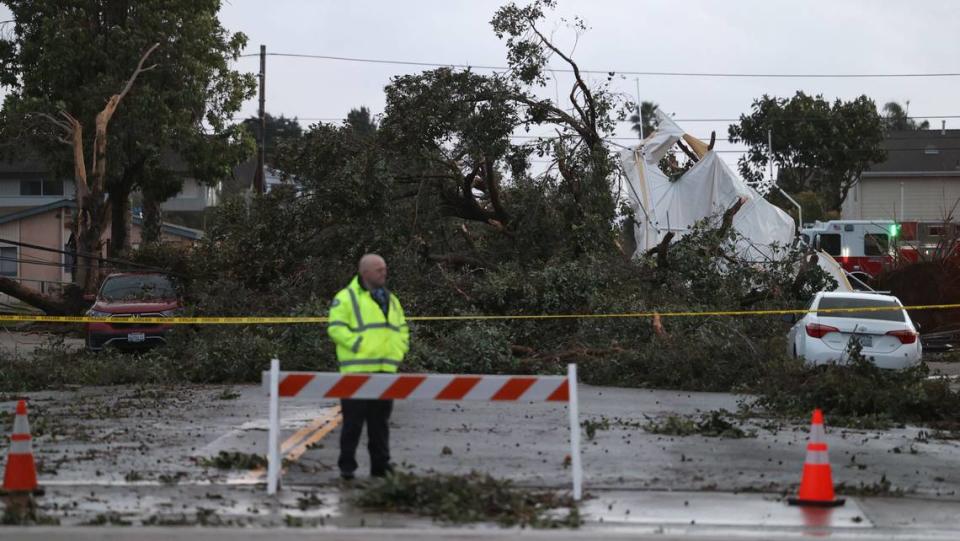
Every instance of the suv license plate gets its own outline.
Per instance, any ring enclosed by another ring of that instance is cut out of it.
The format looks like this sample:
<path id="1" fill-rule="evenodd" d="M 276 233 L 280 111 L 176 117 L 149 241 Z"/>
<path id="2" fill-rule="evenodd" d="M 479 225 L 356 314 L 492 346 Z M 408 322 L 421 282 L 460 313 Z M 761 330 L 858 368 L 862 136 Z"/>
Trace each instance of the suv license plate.
<path id="1" fill-rule="evenodd" d="M 127 337 L 128 342 L 135 343 L 145 342 L 145 333 L 129 333 Z"/>

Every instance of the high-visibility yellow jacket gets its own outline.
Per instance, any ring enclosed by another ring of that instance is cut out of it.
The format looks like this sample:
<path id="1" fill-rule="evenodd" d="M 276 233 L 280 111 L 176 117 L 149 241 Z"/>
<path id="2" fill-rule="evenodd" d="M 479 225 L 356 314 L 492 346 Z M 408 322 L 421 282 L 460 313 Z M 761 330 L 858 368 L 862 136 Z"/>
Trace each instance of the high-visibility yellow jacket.
<path id="1" fill-rule="evenodd" d="M 329 314 L 328 333 L 336 345 L 336 351 L 341 373 L 397 372 L 398 368 L 409 348 L 409 331 L 401 305 L 396 296 L 389 292 L 389 308 L 386 318 L 380 306 L 368 290 L 362 287 L 358 277 L 354 277 L 349 285 L 337 293 L 332 303 Z"/>

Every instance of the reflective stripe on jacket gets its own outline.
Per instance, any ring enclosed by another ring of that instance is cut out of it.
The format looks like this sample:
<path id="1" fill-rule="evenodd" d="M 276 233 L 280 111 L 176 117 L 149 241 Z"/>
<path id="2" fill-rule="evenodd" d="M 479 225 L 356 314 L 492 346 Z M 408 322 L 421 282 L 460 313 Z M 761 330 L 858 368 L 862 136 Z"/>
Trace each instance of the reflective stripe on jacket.
<path id="1" fill-rule="evenodd" d="M 328 334 L 336 345 L 336 351 L 341 373 L 396 372 L 409 348 L 409 331 L 400 302 L 394 294 L 388 292 L 389 306 L 387 317 L 369 291 L 360 286 L 359 277 L 354 277 L 350 284 L 335 296 L 329 312 Z"/>

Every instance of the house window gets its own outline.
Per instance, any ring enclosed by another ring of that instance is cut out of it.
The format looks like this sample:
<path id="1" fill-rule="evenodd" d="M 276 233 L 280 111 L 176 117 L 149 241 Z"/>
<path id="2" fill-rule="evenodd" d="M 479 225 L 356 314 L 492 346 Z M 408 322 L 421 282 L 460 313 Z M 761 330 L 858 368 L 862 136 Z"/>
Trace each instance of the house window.
<path id="1" fill-rule="evenodd" d="M 864 234 L 864 254 L 867 256 L 881 256 L 889 254 L 889 242 L 888 235 L 884 234 Z"/>
<path id="2" fill-rule="evenodd" d="M 841 236 L 838 234 L 818 234 L 819 248 L 834 257 L 841 255 Z"/>
<path id="3" fill-rule="evenodd" d="M 42 184 L 43 184 L 43 196 L 60 196 L 64 195 L 64 182 L 61 180 L 44 180 Z"/>
<path id="4" fill-rule="evenodd" d="M 20 196 L 41 196 L 43 184 L 42 180 L 20 180 Z"/>
<path id="5" fill-rule="evenodd" d="M 0 276 L 9 277 L 16 277 L 18 273 L 17 256 L 17 247 L 0 247 Z"/>
<path id="6" fill-rule="evenodd" d="M 30 180 L 20 180 L 20 196 L 62 196 L 64 193 L 64 184 L 63 180 L 30 179 Z"/>

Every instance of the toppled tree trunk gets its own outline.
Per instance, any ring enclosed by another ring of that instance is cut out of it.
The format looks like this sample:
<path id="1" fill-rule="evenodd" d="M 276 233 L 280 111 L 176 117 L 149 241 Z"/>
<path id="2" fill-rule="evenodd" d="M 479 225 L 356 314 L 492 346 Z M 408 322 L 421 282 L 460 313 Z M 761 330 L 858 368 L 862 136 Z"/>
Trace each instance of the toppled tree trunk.
<path id="1" fill-rule="evenodd" d="M 4 277 L 0 277 L 0 293 L 6 294 L 42 311 L 49 315 L 66 315 L 70 313 L 70 309 L 69 304 L 60 298 L 49 295 L 45 295 L 27 287 L 14 280 Z"/>

